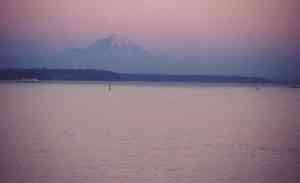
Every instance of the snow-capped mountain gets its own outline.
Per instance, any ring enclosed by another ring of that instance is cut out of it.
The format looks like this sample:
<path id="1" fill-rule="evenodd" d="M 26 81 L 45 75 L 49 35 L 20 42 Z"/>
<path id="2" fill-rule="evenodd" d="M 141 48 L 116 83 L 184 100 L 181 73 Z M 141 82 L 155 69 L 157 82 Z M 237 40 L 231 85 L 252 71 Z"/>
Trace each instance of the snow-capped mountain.
<path id="1" fill-rule="evenodd" d="M 104 46 L 112 48 L 125 48 L 134 47 L 138 47 L 138 45 L 132 41 L 128 39 L 124 38 L 121 37 L 121 36 L 114 34 L 111 35 L 107 37 L 101 38 L 94 42 L 89 48 L 98 48 Z"/>
<path id="2" fill-rule="evenodd" d="M 5 65 L 14 68 L 14 67 L 31 68 L 43 68 L 56 69 L 60 68 L 69 69 L 92 69 L 107 70 L 124 73 L 158 73 L 163 72 L 165 73 L 170 70 L 170 66 L 174 65 L 173 59 L 171 60 L 161 55 L 151 54 L 145 49 L 137 43 L 129 39 L 124 38 L 121 36 L 113 34 L 113 35 L 100 38 L 94 41 L 88 46 L 79 48 L 71 48 L 58 52 L 54 51 L 46 54 L 37 54 L 29 55 L 26 51 L 26 53 L 15 54 L 18 56 L 7 56 L 2 58 L 8 58 L 3 60 L 8 62 L 2 62 Z M 1 62 L 0 64 L 1 69 Z"/>
<path id="3" fill-rule="evenodd" d="M 139 56 L 145 56 L 149 53 L 140 46 L 134 42 L 130 40 L 114 34 L 112 35 L 107 37 L 101 38 L 97 40 L 85 49 L 81 49 L 81 51 L 89 53 L 94 52 L 98 53 L 99 54 L 112 53 L 117 56 L 134 56 L 132 57 Z"/>
<path id="4" fill-rule="evenodd" d="M 154 58 L 150 53 L 136 43 L 128 39 L 123 38 L 117 35 L 111 35 L 106 37 L 98 39 L 86 48 L 80 48 L 72 49 L 58 56 L 53 63 L 54 67 L 73 68 L 93 68 L 106 69 L 121 72 L 125 71 L 127 72 L 129 71 L 136 72 L 143 68 L 147 68 L 151 65 Z"/>

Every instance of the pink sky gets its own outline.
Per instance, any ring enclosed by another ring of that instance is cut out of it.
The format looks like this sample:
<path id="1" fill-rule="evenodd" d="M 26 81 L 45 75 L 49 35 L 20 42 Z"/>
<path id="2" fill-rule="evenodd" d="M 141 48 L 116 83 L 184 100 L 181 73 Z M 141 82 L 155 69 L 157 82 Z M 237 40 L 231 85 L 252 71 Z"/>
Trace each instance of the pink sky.
<path id="1" fill-rule="evenodd" d="M 128 0 L 124 1 L 116 0 L 11 0 L 3 0 L 1 8 L 0 19 L 1 33 L 8 33 L 26 37 L 34 37 L 35 39 L 42 40 L 49 44 L 57 45 L 61 45 L 89 43 L 99 37 L 111 33 L 117 33 L 135 40 L 139 40 L 151 47 L 174 48 L 181 48 L 187 42 L 191 44 L 214 42 L 221 43 L 229 41 L 238 42 L 251 42 L 266 43 L 279 42 L 291 39 L 299 39 L 300 25 L 297 21 L 300 16 L 297 0 Z"/>

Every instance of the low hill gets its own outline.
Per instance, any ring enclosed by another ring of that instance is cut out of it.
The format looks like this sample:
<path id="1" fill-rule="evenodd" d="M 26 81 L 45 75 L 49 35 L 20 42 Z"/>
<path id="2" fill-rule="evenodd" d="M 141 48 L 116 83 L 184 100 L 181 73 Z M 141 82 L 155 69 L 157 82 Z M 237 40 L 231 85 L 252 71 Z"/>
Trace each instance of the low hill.
<path id="1" fill-rule="evenodd" d="M 48 80 L 54 80 L 75 81 L 91 81 L 116 80 L 120 80 L 120 75 L 116 73 L 110 71 L 98 70 L 94 70 L 72 69 L 7 69 L 5 70 L 0 70 L 0 80 L 22 80 L 27 79 Z"/>
<path id="2" fill-rule="evenodd" d="M 37 80 L 41 81 L 46 80 L 76 81 L 145 81 L 168 82 L 220 82 L 227 83 L 225 82 L 248 83 L 269 83 L 273 81 L 264 78 L 252 77 L 234 76 L 194 75 L 179 75 L 157 74 L 135 74 L 117 73 L 109 71 L 102 70 L 80 69 L 6 69 L 4 70 L 0 70 L 0 80 Z"/>

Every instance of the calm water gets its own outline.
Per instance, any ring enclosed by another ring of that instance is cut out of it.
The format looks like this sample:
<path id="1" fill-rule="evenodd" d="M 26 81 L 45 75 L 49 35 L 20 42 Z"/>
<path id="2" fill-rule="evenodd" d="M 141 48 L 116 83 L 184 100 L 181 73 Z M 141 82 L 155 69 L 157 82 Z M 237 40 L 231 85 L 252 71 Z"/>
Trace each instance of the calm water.
<path id="1" fill-rule="evenodd" d="M 0 84 L 0 173 L 0 182 L 15 183 L 97 183 L 101 182 L 124 183 L 227 183 L 231 182 L 256 183 L 299 182 L 300 178 L 300 90 L 281 87 L 262 87 L 259 91 L 252 86 L 205 86 L 177 85 L 113 84 L 110 93 L 106 84 L 22 84 Z"/>

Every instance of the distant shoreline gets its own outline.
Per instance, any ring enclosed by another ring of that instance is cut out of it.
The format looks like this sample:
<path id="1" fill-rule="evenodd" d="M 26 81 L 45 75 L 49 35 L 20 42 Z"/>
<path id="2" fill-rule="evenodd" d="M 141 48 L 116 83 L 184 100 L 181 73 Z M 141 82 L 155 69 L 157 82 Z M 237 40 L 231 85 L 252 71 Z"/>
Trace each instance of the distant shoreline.
<path id="1" fill-rule="evenodd" d="M 195 87 L 200 86 L 224 87 L 230 86 L 244 87 L 242 86 L 251 87 L 274 87 L 272 86 L 278 87 L 276 86 L 283 87 L 289 87 L 291 86 L 287 84 L 273 83 L 249 83 L 227 82 L 222 82 L 224 83 L 216 82 L 190 82 L 174 81 L 170 82 L 166 81 L 76 81 L 54 80 L 44 80 L 37 82 L 24 82 L 16 80 L 0 80 L 0 85 L 3 84 L 30 84 L 34 85 L 45 84 L 64 84 L 69 85 L 67 84 L 74 85 L 72 84 L 78 85 L 76 84 L 90 85 L 88 84 L 95 85 L 106 85 L 110 84 L 113 86 L 131 85 L 136 86 L 185 86 L 190 87 L 188 86 Z"/>
<path id="2" fill-rule="evenodd" d="M 83 69 L 2 69 L 0 72 L 0 80 L 12 81 L 21 82 L 29 82 L 54 81 L 132 81 L 155 82 L 190 82 L 213 83 L 272 83 L 273 81 L 264 78 L 256 77 L 234 76 L 228 76 L 206 75 L 183 75 L 161 74 L 140 74 L 118 73 L 110 71 L 103 70 Z"/>
<path id="3" fill-rule="evenodd" d="M 175 83 L 198 84 L 236 84 L 273 85 L 288 85 L 295 88 L 299 88 L 300 82 L 298 81 L 275 81 L 268 79 L 260 77 L 232 76 L 210 75 L 183 75 L 161 74 L 140 74 L 118 73 L 110 71 L 103 70 L 83 69 L 0 69 L 0 82 L 29 83 L 65 83 L 70 82 L 74 83 L 78 82 L 82 83 L 101 82 L 108 82 L 131 83 L 129 82 L 137 83 L 141 82 L 142 83 L 148 82 L 153 83 Z"/>

